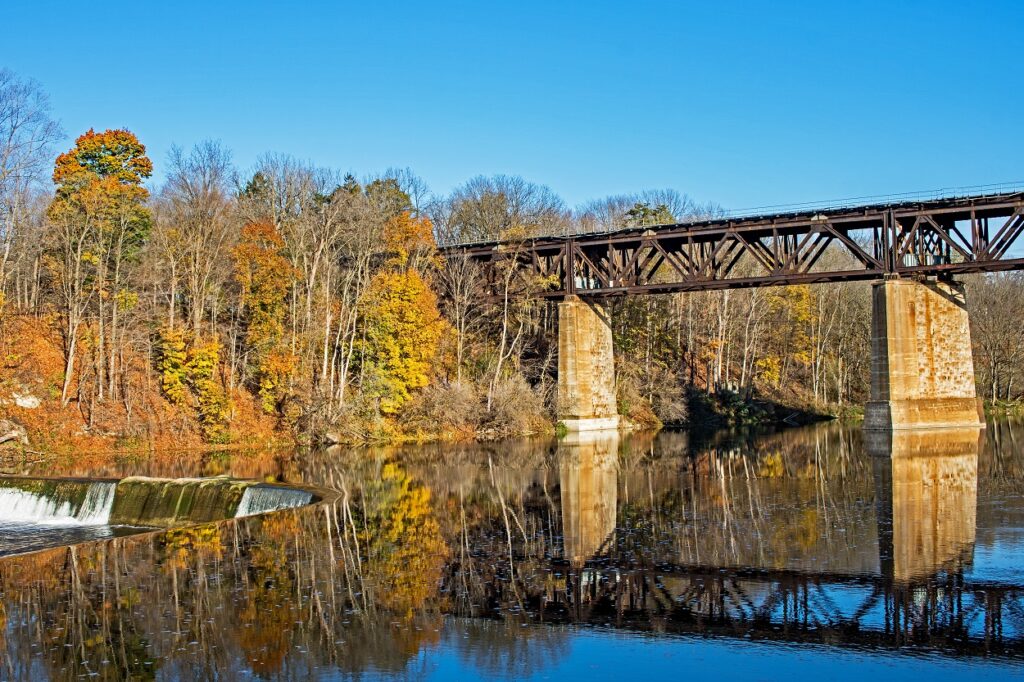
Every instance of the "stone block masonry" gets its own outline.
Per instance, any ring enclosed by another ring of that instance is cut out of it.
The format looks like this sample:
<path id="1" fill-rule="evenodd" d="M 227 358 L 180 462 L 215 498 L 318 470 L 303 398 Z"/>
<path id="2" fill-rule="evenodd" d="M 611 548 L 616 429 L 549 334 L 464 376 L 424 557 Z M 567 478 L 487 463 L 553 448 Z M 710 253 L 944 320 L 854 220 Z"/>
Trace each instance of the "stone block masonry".
<path id="1" fill-rule="evenodd" d="M 871 400 L 866 404 L 864 429 L 875 430 L 983 426 L 984 418 L 976 392 L 969 323 L 962 283 L 953 282 L 892 279 L 874 284 L 872 295 Z"/>
<path id="2" fill-rule="evenodd" d="M 613 342 L 609 311 L 600 304 L 585 302 L 574 296 L 569 296 L 559 304 L 558 418 L 569 431 L 584 431 L 616 429 L 619 423 L 616 400 Z"/>

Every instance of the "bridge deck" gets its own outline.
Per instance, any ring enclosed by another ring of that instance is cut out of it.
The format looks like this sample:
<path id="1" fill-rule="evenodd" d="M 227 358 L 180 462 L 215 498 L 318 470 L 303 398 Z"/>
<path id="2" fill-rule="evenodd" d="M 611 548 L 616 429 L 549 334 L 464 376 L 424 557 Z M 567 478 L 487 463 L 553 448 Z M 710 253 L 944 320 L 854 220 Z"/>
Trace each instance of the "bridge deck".
<path id="1" fill-rule="evenodd" d="M 448 258 L 467 257 L 482 267 L 490 295 L 503 295 L 506 286 L 514 296 L 562 297 L 568 295 L 603 296 L 873 279 L 896 275 L 945 276 L 961 273 L 1024 269 L 1024 251 L 1015 248 L 1024 229 L 1024 191 L 919 201 L 911 201 L 739 217 L 703 219 L 673 224 L 635 227 L 609 232 L 538 237 L 516 242 L 497 242 L 452 246 L 444 250 Z M 503 277 L 510 267 L 517 276 Z"/>

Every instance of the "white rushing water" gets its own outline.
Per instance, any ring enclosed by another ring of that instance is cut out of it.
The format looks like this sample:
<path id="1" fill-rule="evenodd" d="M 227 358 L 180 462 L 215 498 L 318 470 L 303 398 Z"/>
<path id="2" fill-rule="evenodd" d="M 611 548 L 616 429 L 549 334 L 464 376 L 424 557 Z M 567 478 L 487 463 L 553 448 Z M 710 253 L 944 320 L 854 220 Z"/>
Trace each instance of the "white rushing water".
<path id="1" fill-rule="evenodd" d="M 86 496 L 76 516 L 79 523 L 86 525 L 102 525 L 108 523 L 115 496 L 117 484 L 112 482 L 91 483 Z"/>
<path id="2" fill-rule="evenodd" d="M 31 492 L 12 487 L 0 487 L 0 522 L 19 521 L 47 524 L 78 525 L 103 525 L 108 522 L 116 488 L 116 482 L 94 482 L 89 484 L 84 498 L 79 504 L 75 501 Z"/>
<path id="3" fill-rule="evenodd" d="M 248 516 L 282 509 L 298 507 L 308 504 L 312 499 L 312 494 L 306 491 L 284 488 L 253 485 L 245 489 L 237 510 L 235 516 L 240 517 Z"/>

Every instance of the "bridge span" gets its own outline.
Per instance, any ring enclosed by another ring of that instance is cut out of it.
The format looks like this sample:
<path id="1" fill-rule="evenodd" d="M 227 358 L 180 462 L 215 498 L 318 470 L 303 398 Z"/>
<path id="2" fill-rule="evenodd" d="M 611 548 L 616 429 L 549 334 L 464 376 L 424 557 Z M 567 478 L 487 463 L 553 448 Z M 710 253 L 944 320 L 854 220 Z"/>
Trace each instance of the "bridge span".
<path id="1" fill-rule="evenodd" d="M 559 299 L 573 295 L 595 298 L 717 289 L 877 279 L 895 276 L 949 276 L 962 273 L 1024 269 L 1024 254 L 1012 250 L 1024 230 L 1024 191 L 749 216 L 698 219 L 680 223 L 626 228 L 614 231 L 451 246 L 444 249 L 450 258 L 462 255 L 481 265 L 490 296 L 504 296 L 507 268 L 516 268 L 517 277 L 509 293 Z"/>
<path id="2" fill-rule="evenodd" d="M 1024 232 L 1024 192 L 1014 191 L 916 201 L 905 201 L 748 216 L 699 219 L 683 223 L 625 228 L 610 232 L 537 237 L 510 241 L 448 246 L 443 252 L 450 259 L 463 258 L 478 266 L 486 295 L 498 300 L 525 296 L 559 300 L 559 420 L 570 430 L 600 430 L 617 428 L 613 342 L 607 301 L 610 297 L 735 288 L 867 280 L 873 280 L 871 398 L 865 409 L 865 429 L 876 430 L 977 426 L 985 424 L 976 392 L 964 287 L 953 275 L 1024 269 L 1024 249 L 1019 243 Z"/>

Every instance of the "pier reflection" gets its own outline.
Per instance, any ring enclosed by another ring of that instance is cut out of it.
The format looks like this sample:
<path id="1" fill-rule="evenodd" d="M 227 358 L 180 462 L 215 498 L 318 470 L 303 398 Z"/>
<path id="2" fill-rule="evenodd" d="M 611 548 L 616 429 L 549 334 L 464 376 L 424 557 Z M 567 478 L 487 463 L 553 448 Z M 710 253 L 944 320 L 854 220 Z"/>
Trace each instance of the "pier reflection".
<path id="1" fill-rule="evenodd" d="M 883 646 L 927 645 L 967 652 L 1021 650 L 1024 622 L 1020 618 L 1021 587 L 971 580 L 978 513 L 980 428 L 877 434 L 860 443 L 860 433 L 825 427 L 766 437 L 713 442 L 677 458 L 644 460 L 645 444 L 628 438 L 620 447 L 617 494 L 611 482 L 615 467 L 594 468 L 591 459 L 602 446 L 562 446 L 562 511 L 569 567 L 563 583 L 549 585 L 541 599 L 547 622 L 585 622 L 646 631 L 715 634 L 787 640 Z M 611 532 L 606 507 L 593 503 L 599 488 L 607 501 L 618 495 L 618 517 Z M 583 480 L 592 482 L 585 497 L 577 494 Z M 584 544 L 569 539 L 578 536 L 591 538 Z M 565 469 L 565 462 L 579 463 L 577 469 Z M 592 550 L 589 562 L 579 558 Z"/>
<path id="2" fill-rule="evenodd" d="M 940 572 L 959 573 L 972 564 L 976 531 L 979 448 L 982 430 L 977 428 L 919 431 L 871 432 L 865 434 L 866 449 L 873 458 L 877 504 L 879 508 L 879 555 L 883 574 L 899 581 L 922 579 Z"/>
<path id="3" fill-rule="evenodd" d="M 618 504 L 618 461 L 619 435 L 617 431 L 571 433 L 560 440 L 557 449 L 564 557 L 574 566 L 579 566 L 606 547 L 609 541 L 614 542 Z"/>

